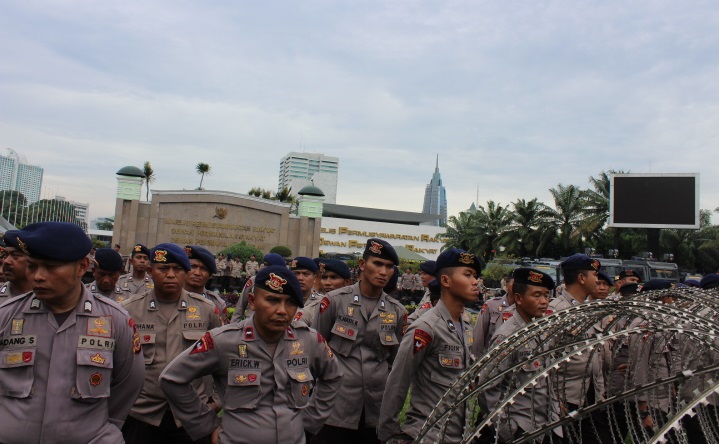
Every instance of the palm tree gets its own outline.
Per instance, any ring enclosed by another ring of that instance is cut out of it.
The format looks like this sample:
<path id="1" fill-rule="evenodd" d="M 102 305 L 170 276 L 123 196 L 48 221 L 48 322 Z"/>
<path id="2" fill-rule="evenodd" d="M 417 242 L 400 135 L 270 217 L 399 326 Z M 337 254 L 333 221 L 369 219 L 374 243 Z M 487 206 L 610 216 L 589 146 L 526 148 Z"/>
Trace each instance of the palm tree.
<path id="1" fill-rule="evenodd" d="M 156 178 L 154 170 L 153 170 L 149 161 L 145 161 L 143 169 L 145 176 L 144 180 L 146 185 L 146 201 L 149 201 L 149 185 L 154 182 Z"/>
<path id="2" fill-rule="evenodd" d="M 284 187 L 275 193 L 273 199 L 278 201 L 292 204 L 296 202 L 296 196 L 291 193 L 291 187 L 284 186 Z"/>
<path id="3" fill-rule="evenodd" d="M 475 240 L 477 249 L 486 262 L 491 259 L 496 253 L 496 248 L 500 246 L 500 240 L 505 236 L 511 220 L 511 213 L 508 208 L 489 200 L 486 207 L 480 205 L 475 214 L 478 229 L 477 236 Z"/>
<path id="4" fill-rule="evenodd" d="M 509 224 L 504 236 L 499 241 L 506 246 L 510 252 L 516 253 L 520 258 L 528 255 L 541 256 L 540 243 L 542 231 L 546 226 L 545 220 L 548 208 L 536 198 L 528 201 L 523 199 L 519 199 L 512 204 L 514 209 L 510 214 Z"/>
<path id="5" fill-rule="evenodd" d="M 579 245 L 578 241 L 581 237 L 581 232 L 579 228 L 583 220 L 584 206 L 586 201 L 585 192 L 579 188 L 573 185 L 565 186 L 559 183 L 556 188 L 550 188 L 549 190 L 553 197 L 555 208 L 548 208 L 547 215 L 547 220 L 548 226 L 552 228 L 544 232 L 542 238 L 542 246 L 550 240 L 549 237 L 559 233 L 559 246 L 562 254 L 565 255 L 574 253 Z"/>
<path id="6" fill-rule="evenodd" d="M 446 241 L 441 250 L 453 248 L 457 248 L 476 253 L 475 244 L 477 225 L 475 216 L 476 212 L 461 212 L 456 216 L 450 216 L 446 232 L 440 236 Z"/>
<path id="7" fill-rule="evenodd" d="M 211 174 L 211 167 L 209 164 L 203 163 L 198 163 L 196 166 L 196 172 L 201 175 L 201 180 L 200 185 L 197 189 L 202 189 L 202 185 L 204 178 L 205 175 L 207 175 Z"/>

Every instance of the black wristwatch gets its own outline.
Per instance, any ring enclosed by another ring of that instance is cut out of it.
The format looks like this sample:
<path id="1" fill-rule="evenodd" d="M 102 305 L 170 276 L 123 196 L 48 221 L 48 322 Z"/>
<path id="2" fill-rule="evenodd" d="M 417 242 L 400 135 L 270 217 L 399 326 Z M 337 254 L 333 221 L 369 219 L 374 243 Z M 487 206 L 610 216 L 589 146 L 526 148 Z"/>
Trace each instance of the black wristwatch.
<path id="1" fill-rule="evenodd" d="M 641 419 L 645 419 L 650 416 L 650 412 L 647 410 L 642 410 L 638 412 Z"/>

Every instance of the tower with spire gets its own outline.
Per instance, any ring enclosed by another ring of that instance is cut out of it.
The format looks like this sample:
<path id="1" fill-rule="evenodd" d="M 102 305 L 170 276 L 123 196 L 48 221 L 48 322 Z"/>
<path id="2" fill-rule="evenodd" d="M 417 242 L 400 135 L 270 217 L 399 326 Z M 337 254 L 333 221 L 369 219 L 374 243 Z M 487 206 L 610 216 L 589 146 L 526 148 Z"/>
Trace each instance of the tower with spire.
<path id="1" fill-rule="evenodd" d="M 435 214 L 439 216 L 433 225 L 440 226 L 446 226 L 447 222 L 447 208 L 446 191 L 442 183 L 441 177 L 438 166 L 438 155 L 437 153 L 436 166 L 430 183 L 426 185 L 423 208 L 422 212 L 426 214 Z"/>

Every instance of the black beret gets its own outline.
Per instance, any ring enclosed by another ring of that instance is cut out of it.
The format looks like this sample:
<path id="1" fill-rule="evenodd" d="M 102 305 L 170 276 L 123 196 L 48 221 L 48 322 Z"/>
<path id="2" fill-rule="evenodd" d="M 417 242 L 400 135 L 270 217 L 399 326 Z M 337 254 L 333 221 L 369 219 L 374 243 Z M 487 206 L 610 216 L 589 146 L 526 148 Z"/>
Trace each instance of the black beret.
<path id="1" fill-rule="evenodd" d="M 285 258 L 280 255 L 276 253 L 269 253 L 264 256 L 263 261 L 269 265 L 285 266 L 286 268 L 286 262 Z"/>
<path id="2" fill-rule="evenodd" d="M 560 265 L 563 270 L 590 270 L 599 271 L 601 265 L 599 260 L 590 257 L 584 254 L 578 253 L 565 259 Z"/>
<path id="3" fill-rule="evenodd" d="M 364 255 L 372 256 L 391 261 L 395 265 L 399 265 L 399 258 L 394 248 L 387 242 L 378 238 L 369 238 L 364 251 Z"/>
<path id="4" fill-rule="evenodd" d="M 217 268 L 214 256 L 210 251 L 200 246 L 195 246 L 189 245 L 185 246 L 185 250 L 189 259 L 195 259 L 201 261 L 208 270 L 213 274 L 217 273 Z"/>
<path id="5" fill-rule="evenodd" d="M 304 269 L 309 271 L 313 273 L 317 273 L 319 269 L 315 263 L 311 258 L 307 257 L 295 257 L 290 263 L 289 268 L 292 270 L 299 270 Z"/>
<path id="6" fill-rule="evenodd" d="M 605 272 L 601 271 L 599 271 L 598 274 L 599 280 L 603 280 L 607 282 L 611 287 L 612 285 L 613 287 L 614 283 L 613 279 L 608 276 Z"/>
<path id="7" fill-rule="evenodd" d="M 429 282 L 428 287 L 428 288 L 431 295 L 439 295 L 441 292 L 441 285 L 439 281 L 436 278 Z"/>
<path id="8" fill-rule="evenodd" d="M 542 287 L 546 288 L 550 290 L 554 289 L 555 285 L 554 281 L 550 275 L 542 271 L 530 268 L 518 268 L 513 271 L 513 275 L 515 284 L 521 284 Z"/>
<path id="9" fill-rule="evenodd" d="M 131 257 L 134 257 L 134 255 L 139 254 L 144 254 L 148 256 L 149 259 L 150 254 L 150 250 L 145 246 L 141 244 L 136 244 L 133 248 L 131 255 Z"/>
<path id="10" fill-rule="evenodd" d="M 635 270 L 631 269 L 625 269 L 627 270 L 622 270 L 619 275 L 619 280 L 625 279 L 627 277 L 636 277 L 640 279 L 641 279 L 641 277 Z"/>
<path id="11" fill-rule="evenodd" d="M 656 290 L 665 290 L 675 288 L 675 285 L 671 281 L 663 279 L 652 279 L 643 284 L 641 288 L 641 292 L 644 292 Z"/>
<path id="12" fill-rule="evenodd" d="M 396 289 L 397 287 L 400 271 L 399 269 L 395 264 L 394 269 L 392 276 L 389 279 L 387 283 L 383 288 L 383 291 L 388 294 Z"/>
<path id="13" fill-rule="evenodd" d="M 686 279 L 684 283 L 690 287 L 699 287 L 700 285 L 700 281 L 695 279 Z"/>
<path id="14" fill-rule="evenodd" d="M 176 263 L 182 266 L 186 271 L 190 271 L 191 267 L 186 251 L 178 245 L 171 243 L 160 243 L 151 250 L 150 259 L 151 263 Z"/>
<path id="15" fill-rule="evenodd" d="M 419 267 L 421 271 L 422 271 L 427 274 L 433 275 L 435 274 L 435 270 L 436 262 L 431 260 L 423 262 L 422 262 Z"/>
<path id="16" fill-rule="evenodd" d="M 435 274 L 439 272 L 441 269 L 449 267 L 469 267 L 475 269 L 479 275 L 481 272 L 481 264 L 477 256 L 460 249 L 452 248 L 441 253 L 436 261 L 435 268 Z"/>
<path id="17" fill-rule="evenodd" d="M 320 259 L 318 265 L 320 274 L 325 271 L 331 271 L 335 273 L 341 277 L 345 279 L 351 279 L 351 272 L 347 264 L 341 260 L 335 259 Z"/>
<path id="18" fill-rule="evenodd" d="M 85 232 L 78 225 L 65 222 L 41 222 L 28 225 L 20 230 L 10 234 L 6 240 L 8 245 L 19 249 L 27 255 L 33 258 L 66 262 L 73 262 L 86 257 L 92 248 L 92 242 Z"/>
<path id="19" fill-rule="evenodd" d="M 699 288 L 706 288 L 710 289 L 719 286 L 719 274 L 711 273 L 704 276 L 701 280 L 699 284 Z"/>
<path id="20" fill-rule="evenodd" d="M 254 286 L 272 293 L 288 295 L 296 301 L 299 307 L 304 307 L 304 300 L 299 281 L 292 271 L 291 271 L 284 265 L 270 265 L 260 270 L 255 277 Z"/>
<path id="21" fill-rule="evenodd" d="M 2 239 L 2 243 L 0 243 L 0 245 L 5 246 L 12 246 L 8 240 L 12 237 L 14 239 L 19 230 L 7 230 L 3 235 Z"/>
<path id="22" fill-rule="evenodd" d="M 112 272 L 122 271 L 124 267 L 124 263 L 122 257 L 118 252 L 111 248 L 102 248 L 96 250 L 94 258 L 97 268 L 107 271 Z"/>
<path id="23" fill-rule="evenodd" d="M 626 296 L 635 294 L 639 292 L 640 288 L 640 284 L 636 283 L 629 283 L 631 284 L 626 284 L 622 285 L 619 291 L 622 296 Z"/>

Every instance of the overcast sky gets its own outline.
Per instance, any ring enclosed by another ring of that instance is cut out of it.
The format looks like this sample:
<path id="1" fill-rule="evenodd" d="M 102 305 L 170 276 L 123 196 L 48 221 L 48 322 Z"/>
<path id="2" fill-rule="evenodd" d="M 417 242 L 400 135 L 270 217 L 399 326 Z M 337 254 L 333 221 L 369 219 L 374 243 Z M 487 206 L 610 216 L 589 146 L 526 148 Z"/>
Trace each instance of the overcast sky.
<path id="1" fill-rule="evenodd" d="M 341 158 L 337 203 L 421 212 L 425 185 L 431 180 L 437 152 L 451 215 L 467 209 L 479 194 L 480 205 L 490 199 L 506 204 L 521 198 L 551 202 L 548 189 L 560 183 L 589 187 L 588 178 L 610 168 L 640 173 L 700 172 L 702 208 L 719 208 L 719 8 L 714 1 L 390 1 L 64 1 L 0 0 L 0 151 L 10 147 L 45 169 L 44 187 L 76 201 L 90 202 L 90 217 L 113 215 L 117 169 L 150 161 L 156 172 L 155 189 L 194 189 L 200 184 L 194 166 L 201 161 L 213 166 L 204 188 L 245 193 L 254 186 L 276 189 L 280 159 L 290 151 L 318 152 Z"/>

